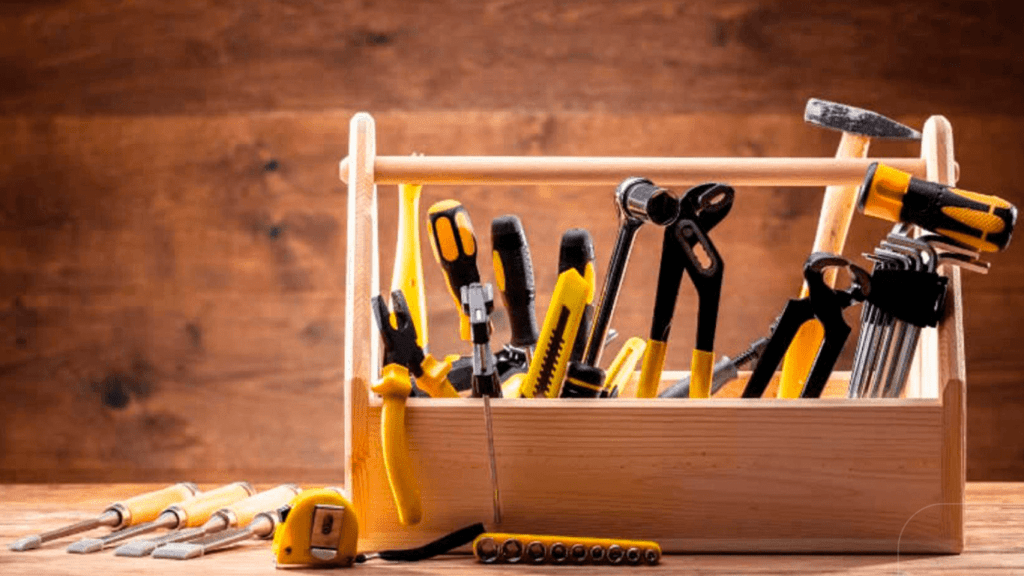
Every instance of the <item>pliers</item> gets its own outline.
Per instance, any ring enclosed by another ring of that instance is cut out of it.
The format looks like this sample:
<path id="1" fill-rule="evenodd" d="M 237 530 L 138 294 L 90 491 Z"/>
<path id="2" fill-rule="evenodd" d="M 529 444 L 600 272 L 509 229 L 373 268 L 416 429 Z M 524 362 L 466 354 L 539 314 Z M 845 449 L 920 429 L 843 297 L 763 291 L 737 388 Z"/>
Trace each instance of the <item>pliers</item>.
<path id="1" fill-rule="evenodd" d="M 374 316 L 384 344 L 384 359 L 385 369 L 393 363 L 403 367 L 414 376 L 416 386 L 433 398 L 442 397 L 458 398 L 459 394 L 448 379 L 452 364 L 449 357 L 442 361 L 423 351 L 416 341 L 417 334 L 407 302 L 402 291 L 396 289 L 391 296 L 393 305 L 394 325 L 390 320 L 392 313 L 380 296 L 373 298 Z"/>
<path id="2" fill-rule="evenodd" d="M 819 252 L 811 254 L 805 264 L 803 272 L 809 291 L 808 297 L 800 299 L 790 299 L 777 321 L 763 355 L 754 370 L 743 393 L 743 398 L 758 398 L 762 396 L 779 364 L 801 326 L 810 319 L 817 318 L 824 328 L 824 338 L 813 363 L 801 394 L 802 398 L 815 398 L 820 397 L 851 330 L 843 318 L 843 310 L 855 303 L 865 300 L 870 292 L 870 273 L 843 258 L 829 253 Z M 824 271 L 833 267 L 847 268 L 851 276 L 850 288 L 844 290 L 836 290 L 825 284 Z"/>
<path id="3" fill-rule="evenodd" d="M 724 268 L 724 262 L 708 234 L 731 210 L 735 195 L 734 188 L 718 183 L 706 183 L 690 189 L 679 200 L 679 214 L 675 221 L 665 227 L 661 260 L 651 330 L 643 361 L 637 394 L 640 398 L 654 398 L 657 393 L 667 348 L 667 342 L 684 271 L 688 273 L 698 293 L 699 303 L 696 337 L 691 366 L 691 397 L 709 397 L 714 356 L 713 350 Z"/>
<path id="4" fill-rule="evenodd" d="M 422 517 L 420 492 L 414 476 L 409 453 L 405 424 L 406 401 L 412 392 L 412 376 L 416 376 L 422 389 L 446 396 L 458 396 L 446 378 L 451 363 L 437 361 L 423 352 L 416 342 L 416 332 L 407 303 L 402 292 L 398 290 L 392 293 L 394 325 L 391 320 L 392 314 L 381 295 L 373 297 L 372 306 L 374 317 L 384 343 L 384 363 L 381 380 L 372 386 L 372 391 L 383 396 L 383 405 L 381 416 L 381 441 L 386 471 L 400 522 L 404 525 L 416 525 Z"/>

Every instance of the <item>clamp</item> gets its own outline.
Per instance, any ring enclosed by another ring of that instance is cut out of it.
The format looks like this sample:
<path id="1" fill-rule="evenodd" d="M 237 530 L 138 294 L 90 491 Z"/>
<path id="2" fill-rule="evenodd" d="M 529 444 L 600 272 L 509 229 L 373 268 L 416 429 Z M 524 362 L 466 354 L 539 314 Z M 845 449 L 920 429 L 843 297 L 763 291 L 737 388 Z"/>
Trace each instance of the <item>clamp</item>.
<path id="1" fill-rule="evenodd" d="M 728 185 L 717 183 L 706 183 L 690 189 L 679 200 L 679 215 L 665 230 L 655 303 L 650 335 L 644 357 L 637 393 L 637 397 L 650 398 L 656 395 L 666 354 L 668 338 L 684 272 L 688 273 L 698 293 L 699 305 L 696 338 L 691 367 L 693 386 L 691 390 L 694 397 L 709 397 L 714 356 L 713 350 L 724 268 L 724 263 L 708 233 L 727 216 L 733 205 L 735 190 Z"/>
<path id="2" fill-rule="evenodd" d="M 762 396 L 778 366 L 801 326 L 815 317 L 824 326 L 824 338 L 807 377 L 801 395 L 804 399 L 820 397 L 851 330 L 843 318 L 843 310 L 857 302 L 865 300 L 870 292 L 870 273 L 842 257 L 822 252 L 811 253 L 804 266 L 803 274 L 809 290 L 809 297 L 789 300 L 776 322 L 763 355 L 754 370 L 743 393 L 743 398 L 758 398 Z M 847 269 L 851 277 L 850 287 L 845 290 L 836 290 L 828 286 L 824 279 L 824 270 L 835 267 Z"/>

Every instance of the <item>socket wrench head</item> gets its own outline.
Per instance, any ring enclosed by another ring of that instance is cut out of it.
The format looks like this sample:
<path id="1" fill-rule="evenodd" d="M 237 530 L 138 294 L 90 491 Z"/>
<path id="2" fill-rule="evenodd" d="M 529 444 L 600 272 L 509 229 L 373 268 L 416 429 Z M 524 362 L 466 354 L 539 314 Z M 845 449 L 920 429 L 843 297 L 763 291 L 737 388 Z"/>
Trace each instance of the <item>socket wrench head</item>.
<path id="1" fill-rule="evenodd" d="M 644 222 L 651 222 L 660 226 L 668 224 L 675 220 L 679 214 L 679 201 L 672 193 L 665 189 L 657 186 L 647 179 L 638 177 L 627 178 L 616 188 L 616 205 L 622 218 L 630 218 Z"/>

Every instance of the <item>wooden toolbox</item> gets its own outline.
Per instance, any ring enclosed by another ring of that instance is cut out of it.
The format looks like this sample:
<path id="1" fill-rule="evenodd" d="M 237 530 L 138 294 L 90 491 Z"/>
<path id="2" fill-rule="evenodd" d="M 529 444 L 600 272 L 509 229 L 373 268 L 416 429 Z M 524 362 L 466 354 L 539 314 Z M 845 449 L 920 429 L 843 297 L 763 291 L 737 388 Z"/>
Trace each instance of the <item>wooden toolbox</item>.
<path id="1" fill-rule="evenodd" d="M 963 547 L 965 385 L 960 270 L 945 266 L 940 270 L 950 278 L 946 315 L 937 329 L 924 329 L 904 399 L 847 399 L 843 397 L 849 373 L 835 372 L 824 399 L 648 399 L 585 400 L 501 399 L 492 401 L 494 439 L 504 517 L 499 531 L 653 539 L 669 552 L 959 553 Z M 341 178 L 348 183 L 347 261 L 344 366 L 346 478 L 361 519 L 360 550 L 415 546 L 462 526 L 492 519 L 492 495 L 481 399 L 409 399 L 406 419 L 410 449 L 422 495 L 423 522 L 410 528 L 399 525 L 385 473 L 380 443 L 381 399 L 369 391 L 380 370 L 379 340 L 370 309 L 371 297 L 380 293 L 376 185 L 409 182 L 428 184 L 598 184 L 613 187 L 626 177 L 639 174 L 667 187 L 713 180 L 737 186 L 818 186 L 859 183 L 871 160 L 822 158 L 601 158 L 376 156 L 374 121 L 363 112 L 351 120 L 349 155 L 341 164 Z M 921 158 L 886 158 L 881 161 L 929 180 L 952 184 L 956 178 L 950 125 L 943 117 L 932 117 L 925 124 Z M 573 439 L 556 451 L 552 439 Z M 675 380 L 681 373 L 664 373 L 663 380 Z"/>

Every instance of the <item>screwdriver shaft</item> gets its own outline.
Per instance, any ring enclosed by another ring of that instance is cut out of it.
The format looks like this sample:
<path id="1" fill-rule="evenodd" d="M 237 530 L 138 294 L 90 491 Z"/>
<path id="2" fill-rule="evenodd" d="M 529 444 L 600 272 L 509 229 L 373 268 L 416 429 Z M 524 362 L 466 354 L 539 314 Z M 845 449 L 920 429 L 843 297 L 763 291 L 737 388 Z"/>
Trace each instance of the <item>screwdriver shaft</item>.
<path id="1" fill-rule="evenodd" d="M 493 502 L 494 524 L 501 524 L 502 520 L 501 500 L 497 472 L 491 409 L 490 400 L 490 396 L 484 396 L 483 401 L 486 433 L 488 445 L 490 473 L 493 492 Z"/>

